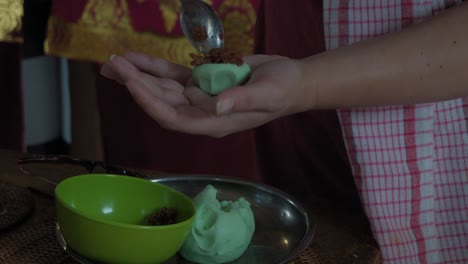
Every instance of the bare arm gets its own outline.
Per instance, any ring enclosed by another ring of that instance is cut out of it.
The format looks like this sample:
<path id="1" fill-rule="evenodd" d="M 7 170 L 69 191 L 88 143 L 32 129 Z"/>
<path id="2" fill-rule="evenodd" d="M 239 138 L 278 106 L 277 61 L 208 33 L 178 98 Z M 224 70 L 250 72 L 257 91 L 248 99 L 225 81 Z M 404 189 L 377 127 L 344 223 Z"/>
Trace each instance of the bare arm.
<path id="1" fill-rule="evenodd" d="M 409 104 L 450 99 L 459 97 L 468 96 L 468 4 L 464 4 L 458 7 L 453 8 L 425 22 L 410 27 L 402 31 L 327 52 L 303 60 L 305 81 L 302 86 L 308 96 L 304 97 L 304 103 L 305 109 L 353 107 L 396 104 Z"/>
<path id="2" fill-rule="evenodd" d="M 441 15 L 397 33 L 388 34 L 382 37 L 330 51 L 301 60 L 295 60 L 283 57 L 260 55 L 249 56 L 244 59 L 252 68 L 251 77 L 246 84 L 229 89 L 215 97 L 209 96 L 186 80 L 192 75 L 190 69 L 141 54 L 127 54 L 123 56 L 116 56 L 103 67 L 101 73 L 126 85 L 137 103 L 157 122 L 166 128 L 187 133 L 207 135 L 218 137 L 258 126 L 280 117 L 312 109 L 338 108 L 417 103 L 442 100 L 468 96 L 468 3 L 446 11 Z"/>

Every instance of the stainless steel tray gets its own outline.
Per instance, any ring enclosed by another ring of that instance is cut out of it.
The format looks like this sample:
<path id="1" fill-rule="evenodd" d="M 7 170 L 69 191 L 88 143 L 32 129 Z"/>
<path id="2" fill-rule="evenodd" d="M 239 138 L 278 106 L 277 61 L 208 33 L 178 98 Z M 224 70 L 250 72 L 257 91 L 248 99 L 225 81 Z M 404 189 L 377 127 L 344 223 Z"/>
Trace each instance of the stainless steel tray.
<path id="1" fill-rule="evenodd" d="M 174 176 L 151 179 L 151 181 L 163 184 L 173 188 L 193 198 L 209 184 L 213 185 L 218 191 L 218 200 L 233 200 L 243 197 L 250 202 L 256 220 L 256 229 L 249 247 L 242 257 L 231 263 L 267 264 L 286 263 L 307 247 L 313 238 L 315 227 L 310 215 L 299 203 L 287 194 L 275 188 L 269 186 L 231 178 L 199 175 L 200 176 Z M 59 227 L 57 227 L 57 236 L 60 243 L 69 254 L 81 263 L 86 264 L 94 263 L 81 256 L 71 248 L 66 246 L 66 242 L 61 235 Z M 168 264 L 191 263 L 177 255 L 166 263 Z"/>

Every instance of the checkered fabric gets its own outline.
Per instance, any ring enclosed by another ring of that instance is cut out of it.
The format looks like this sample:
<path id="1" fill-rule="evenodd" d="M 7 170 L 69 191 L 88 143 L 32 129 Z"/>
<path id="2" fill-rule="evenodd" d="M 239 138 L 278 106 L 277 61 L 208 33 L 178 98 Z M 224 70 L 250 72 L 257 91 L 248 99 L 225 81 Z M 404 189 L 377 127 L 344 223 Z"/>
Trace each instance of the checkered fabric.
<path id="1" fill-rule="evenodd" d="M 379 107 L 345 110 L 338 110 L 356 183 L 364 207 L 372 225 L 374 235 L 380 246 L 384 263 L 468 263 L 468 99 L 457 99 L 438 103 L 414 105 Z M 324 0 L 324 24 L 327 48 L 332 49 L 401 29 L 407 26 L 431 16 L 462 1 L 426 0 L 348 0 Z"/>

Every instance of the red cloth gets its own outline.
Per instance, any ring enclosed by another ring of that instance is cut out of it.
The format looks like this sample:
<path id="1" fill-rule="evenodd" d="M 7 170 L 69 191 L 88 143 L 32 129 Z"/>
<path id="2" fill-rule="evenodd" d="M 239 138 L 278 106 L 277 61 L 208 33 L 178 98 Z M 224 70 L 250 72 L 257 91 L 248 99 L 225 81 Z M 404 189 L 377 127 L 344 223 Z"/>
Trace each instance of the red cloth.
<path id="1" fill-rule="evenodd" d="M 19 151 L 23 151 L 23 117 L 21 87 L 21 44 L 17 43 L 8 43 L 0 42 L 0 73 L 2 73 L 1 77 L 0 96 L 0 148 L 10 149 Z"/>
<path id="2" fill-rule="evenodd" d="M 183 36 L 183 33 L 178 18 L 170 32 L 168 32 L 165 26 L 165 19 L 160 8 L 163 4 L 161 0 L 151 0 L 147 1 L 133 0 L 126 0 L 124 7 L 121 1 L 103 3 L 95 2 L 89 7 L 93 12 L 98 9 L 98 5 L 113 7 L 116 10 L 122 10 L 127 8 L 130 16 L 130 21 L 132 28 L 135 32 L 147 32 L 174 37 Z M 56 0 L 52 2 L 51 15 L 69 23 L 76 23 L 82 16 L 86 8 L 89 4 L 89 0 L 75 0 L 67 2 Z M 232 11 L 236 11 L 234 7 L 239 5 L 228 5 L 223 6 L 225 0 L 213 0 L 212 5 L 217 12 L 222 12 L 226 14 Z M 99 14 L 93 13 L 93 18 L 96 24 L 109 21 L 104 21 L 109 18 L 102 15 L 104 14 Z M 249 0 L 249 2 L 256 10 L 261 0 Z M 121 16 L 126 14 L 116 12 L 112 15 Z M 178 4 L 174 3 L 172 8 L 176 9 Z M 165 5 L 172 5 L 166 1 Z M 113 12 L 110 8 L 107 12 Z"/>
<path id="3" fill-rule="evenodd" d="M 349 165 L 338 119 L 335 111 L 311 111 L 276 120 L 256 130 L 258 154 L 262 174 L 266 182 L 285 190 L 296 196 L 304 198 L 310 197 L 310 193 L 320 193 L 358 204 L 358 199 Z M 323 29 L 322 0 L 295 0 L 293 5 L 287 1 L 263 1 L 257 21 L 257 53 L 272 54 L 277 54 L 294 58 L 304 58 L 325 50 L 324 34 Z"/>

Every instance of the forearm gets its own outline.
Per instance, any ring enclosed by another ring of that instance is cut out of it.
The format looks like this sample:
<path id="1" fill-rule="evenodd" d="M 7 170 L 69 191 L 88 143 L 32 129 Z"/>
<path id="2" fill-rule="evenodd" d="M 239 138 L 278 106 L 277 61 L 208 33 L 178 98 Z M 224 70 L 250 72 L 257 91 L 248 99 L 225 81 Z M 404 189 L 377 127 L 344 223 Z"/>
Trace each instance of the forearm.
<path id="1" fill-rule="evenodd" d="M 388 34 L 382 37 L 366 41 L 313 56 L 302 61 L 304 80 L 303 87 L 309 101 L 304 103 L 308 109 L 339 108 L 399 104 L 410 104 L 450 99 L 459 97 L 468 96 L 468 3 L 459 7 L 453 8 L 429 20 L 396 33 Z"/>

